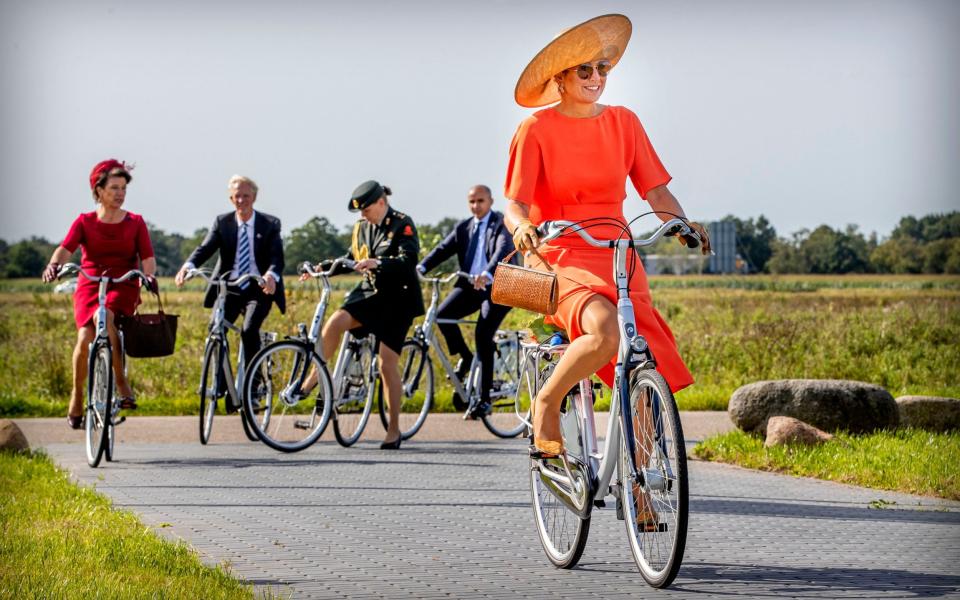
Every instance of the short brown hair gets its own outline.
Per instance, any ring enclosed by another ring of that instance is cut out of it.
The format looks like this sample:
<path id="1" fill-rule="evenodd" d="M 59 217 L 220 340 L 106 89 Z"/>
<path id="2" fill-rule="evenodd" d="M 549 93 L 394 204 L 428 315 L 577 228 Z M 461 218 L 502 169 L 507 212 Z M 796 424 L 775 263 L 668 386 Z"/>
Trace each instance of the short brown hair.
<path id="1" fill-rule="evenodd" d="M 133 178 L 127 169 L 118 167 L 103 172 L 97 180 L 92 191 L 92 195 L 95 202 L 99 202 L 97 191 L 98 188 L 103 188 L 110 177 L 123 177 L 128 185 Z"/>

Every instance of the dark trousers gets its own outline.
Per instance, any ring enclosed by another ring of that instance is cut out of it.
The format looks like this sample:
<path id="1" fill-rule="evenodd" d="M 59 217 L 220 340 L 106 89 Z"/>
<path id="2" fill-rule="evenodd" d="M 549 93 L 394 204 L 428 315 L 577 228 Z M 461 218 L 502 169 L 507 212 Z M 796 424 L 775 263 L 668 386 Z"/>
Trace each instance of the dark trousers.
<path id="1" fill-rule="evenodd" d="M 264 293 L 254 281 L 246 289 L 234 294 L 228 294 L 224 308 L 224 318 L 230 322 L 234 322 L 238 316 L 243 315 L 243 320 L 240 326 L 245 356 L 245 365 L 248 367 L 253 357 L 259 350 L 261 346 L 260 329 L 269 312 L 272 305 L 273 299 Z"/>
<path id="2" fill-rule="evenodd" d="M 493 377 L 494 335 L 511 307 L 495 304 L 491 301 L 489 287 L 484 291 L 456 287 L 445 299 L 438 309 L 438 319 L 461 319 L 479 310 L 476 329 L 476 346 L 477 356 L 481 366 L 481 374 L 480 383 L 482 400 L 488 400 Z M 472 355 L 465 342 L 460 328 L 457 324 L 448 323 L 437 325 L 446 340 L 449 352 L 467 358 Z"/>

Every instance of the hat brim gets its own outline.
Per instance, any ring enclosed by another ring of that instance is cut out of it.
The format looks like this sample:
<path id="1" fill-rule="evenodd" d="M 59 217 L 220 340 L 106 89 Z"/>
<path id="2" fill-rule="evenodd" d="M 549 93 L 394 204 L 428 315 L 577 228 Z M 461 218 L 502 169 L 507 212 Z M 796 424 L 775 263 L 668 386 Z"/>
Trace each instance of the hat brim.
<path id="1" fill-rule="evenodd" d="M 593 18 L 559 34 L 532 59 L 520 76 L 515 88 L 515 100 L 521 106 L 534 108 L 560 101 L 560 94 L 553 77 L 569 68 L 598 59 L 608 60 L 613 68 L 623 55 L 632 33 L 632 25 L 629 18 L 621 14 L 609 14 Z"/>

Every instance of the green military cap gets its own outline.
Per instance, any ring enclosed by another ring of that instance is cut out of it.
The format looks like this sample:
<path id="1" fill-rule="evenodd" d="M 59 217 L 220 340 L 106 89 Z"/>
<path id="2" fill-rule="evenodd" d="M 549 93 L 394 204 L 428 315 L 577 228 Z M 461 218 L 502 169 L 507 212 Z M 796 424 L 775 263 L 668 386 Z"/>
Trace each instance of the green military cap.
<path id="1" fill-rule="evenodd" d="M 372 179 L 359 185 L 353 192 L 348 207 L 349 212 L 357 212 L 365 208 L 375 202 L 384 195 L 384 189 L 382 185 Z"/>

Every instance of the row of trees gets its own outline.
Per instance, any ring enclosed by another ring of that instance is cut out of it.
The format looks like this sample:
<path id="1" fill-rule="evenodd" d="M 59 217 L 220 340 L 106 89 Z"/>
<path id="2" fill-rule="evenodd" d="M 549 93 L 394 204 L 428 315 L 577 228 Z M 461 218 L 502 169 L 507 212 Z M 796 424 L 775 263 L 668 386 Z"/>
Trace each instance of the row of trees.
<path id="1" fill-rule="evenodd" d="M 956 212 L 928 215 L 919 219 L 913 216 L 903 217 L 888 239 L 879 241 L 875 233 L 865 237 L 854 224 L 842 229 L 834 229 L 824 224 L 811 231 L 804 229 L 786 238 L 780 238 L 764 217 L 742 221 L 733 217 L 726 217 L 735 222 L 738 234 L 738 250 L 753 271 L 775 273 L 803 273 L 826 274 L 861 273 L 929 274 L 960 273 L 960 212 Z"/>
<path id="2" fill-rule="evenodd" d="M 879 240 L 875 233 L 865 237 L 854 224 L 839 230 L 823 225 L 811 231 L 804 229 L 785 238 L 778 236 L 776 230 L 764 216 L 742 220 L 731 215 L 722 220 L 734 222 L 737 233 L 737 251 L 751 272 L 786 273 L 960 273 L 960 211 L 952 213 L 903 218 L 887 239 Z M 350 228 L 340 231 L 324 217 L 314 217 L 305 224 L 290 231 L 285 240 L 286 273 L 293 274 L 298 263 L 343 255 L 350 246 Z M 32 237 L 12 244 L 0 240 L 0 278 L 39 277 L 56 245 L 41 237 Z M 172 276 L 206 234 L 206 229 L 199 229 L 188 237 L 175 233 L 167 233 L 151 225 L 149 228 L 160 274 Z M 459 220 L 447 217 L 436 224 L 418 225 L 422 250 L 435 247 Z M 451 264 L 441 266 L 448 271 L 454 268 Z"/>
<path id="3" fill-rule="evenodd" d="M 351 242 L 351 228 L 340 231 L 324 217 L 313 217 L 305 224 L 292 230 L 284 239 L 285 274 L 294 274 L 297 266 L 304 261 L 316 262 L 321 259 L 342 256 L 347 252 Z M 11 244 L 0 239 L 0 278 L 39 277 L 57 244 L 40 237 L 33 237 Z M 178 270 L 192 251 L 201 243 L 207 232 L 206 228 L 198 229 L 189 237 L 174 233 L 167 233 L 148 223 L 148 228 L 158 266 L 158 273 L 162 275 L 172 275 Z M 427 250 L 433 248 L 451 231 L 459 220 L 452 218 L 445 218 L 438 223 L 417 226 L 422 249 Z M 80 256 L 78 251 L 71 260 L 78 263 Z M 452 260 L 450 265 L 440 265 L 448 272 L 452 267 Z"/>

